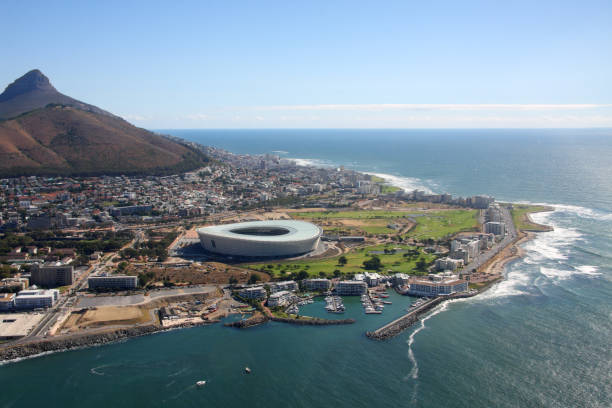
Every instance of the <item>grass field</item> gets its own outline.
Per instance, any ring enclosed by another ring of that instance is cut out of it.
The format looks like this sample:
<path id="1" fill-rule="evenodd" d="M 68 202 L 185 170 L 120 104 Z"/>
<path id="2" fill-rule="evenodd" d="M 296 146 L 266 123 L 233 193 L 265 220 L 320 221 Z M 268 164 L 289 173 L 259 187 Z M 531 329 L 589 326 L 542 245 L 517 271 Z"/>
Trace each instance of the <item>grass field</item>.
<path id="1" fill-rule="evenodd" d="M 397 211 L 375 210 L 358 210 L 356 211 L 326 211 L 304 212 L 296 212 L 291 214 L 292 216 L 300 218 L 306 218 L 314 220 L 319 219 L 380 219 L 407 218 L 416 214 L 423 213 L 420 211 Z"/>
<path id="2" fill-rule="evenodd" d="M 429 212 L 424 216 L 416 218 L 417 223 L 416 227 L 407 234 L 404 238 L 414 238 L 419 240 L 431 238 L 436 240 L 455 233 L 474 230 L 478 231 L 477 210 L 446 210 L 448 211 Z"/>
<path id="3" fill-rule="evenodd" d="M 334 277 L 334 271 L 339 270 L 341 274 L 345 275 L 349 274 L 362 273 L 368 271 L 363 268 L 363 262 L 373 256 L 372 251 L 379 252 L 385 249 L 400 248 L 397 252 L 389 254 L 376 254 L 381 260 L 382 266 L 378 273 L 387 273 L 389 269 L 394 273 L 404 273 L 421 274 L 425 272 L 417 270 L 416 265 L 419 258 L 423 258 L 428 263 L 435 261 L 435 255 L 427 254 L 419 250 L 419 255 L 411 258 L 403 257 L 406 250 L 416 250 L 419 248 L 411 246 L 394 244 L 396 245 L 377 245 L 359 249 L 353 251 L 344 255 L 348 262 L 343 266 L 339 265 L 339 260 L 340 256 L 326 259 L 298 261 L 294 262 L 242 265 L 247 268 L 258 270 L 264 269 L 274 277 L 279 277 L 288 276 L 292 273 L 297 273 L 303 270 L 307 272 L 310 277 L 317 277 L 322 276 L 321 273 L 328 277 Z"/>
<path id="4" fill-rule="evenodd" d="M 343 223 L 345 227 L 353 227 L 369 234 L 393 234 L 397 231 L 387 227 L 388 223 L 401 222 L 415 222 L 416 226 L 408 233 L 403 235 L 403 239 L 410 238 L 425 240 L 430 238 L 436 240 L 455 233 L 473 230 L 478 230 L 477 210 L 456 209 L 452 210 L 428 211 L 405 211 L 365 210 L 355 211 L 329 211 L 303 212 L 291 214 L 297 218 L 307 219 L 315 223 L 323 223 L 336 222 Z M 343 232 L 340 227 L 339 232 Z"/>
<path id="5" fill-rule="evenodd" d="M 545 211 L 549 211 L 552 209 L 550 207 L 537 205 L 514 204 L 511 212 L 513 220 L 517 229 L 521 230 L 534 231 L 549 231 L 550 227 L 534 223 L 529 220 L 528 215 L 530 213 L 540 212 Z"/>

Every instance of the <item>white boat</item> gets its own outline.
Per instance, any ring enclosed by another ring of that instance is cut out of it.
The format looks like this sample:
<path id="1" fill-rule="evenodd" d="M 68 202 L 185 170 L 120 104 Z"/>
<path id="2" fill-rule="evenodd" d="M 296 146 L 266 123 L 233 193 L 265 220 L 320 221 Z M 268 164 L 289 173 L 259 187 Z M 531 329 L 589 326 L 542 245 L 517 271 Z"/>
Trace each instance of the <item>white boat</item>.
<path id="1" fill-rule="evenodd" d="M 244 372 L 246 373 L 244 374 L 249 374 L 251 373 L 251 369 L 249 367 L 245 367 Z"/>
<path id="2" fill-rule="evenodd" d="M 196 385 L 200 387 L 206 385 L 206 381 L 204 380 L 199 380 L 201 381 L 197 381 L 196 384 Z"/>

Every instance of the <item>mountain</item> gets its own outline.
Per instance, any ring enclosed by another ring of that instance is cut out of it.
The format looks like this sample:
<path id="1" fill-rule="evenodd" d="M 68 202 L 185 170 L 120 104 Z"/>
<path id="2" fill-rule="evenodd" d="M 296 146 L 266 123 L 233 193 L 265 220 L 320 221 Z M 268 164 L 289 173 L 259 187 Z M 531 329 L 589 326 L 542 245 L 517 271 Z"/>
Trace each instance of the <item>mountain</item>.
<path id="1" fill-rule="evenodd" d="M 75 107 L 79 109 L 112 116 L 111 114 L 96 107 L 77 100 L 58 92 L 51 84 L 48 78 L 39 70 L 35 69 L 30 71 L 10 84 L 0 96 L 0 119 L 8 119 L 33 110 L 44 107 L 49 104 L 61 104 Z"/>
<path id="2" fill-rule="evenodd" d="M 208 160 L 204 154 L 190 146 L 134 126 L 126 121 L 99 108 L 82 102 L 60 93 L 52 86 L 47 77 L 37 70 L 32 70 L 11 84 L 0 95 L 0 127 L 0 176 L 37 175 L 88 175 L 111 174 L 168 174 L 191 170 L 204 165 Z"/>

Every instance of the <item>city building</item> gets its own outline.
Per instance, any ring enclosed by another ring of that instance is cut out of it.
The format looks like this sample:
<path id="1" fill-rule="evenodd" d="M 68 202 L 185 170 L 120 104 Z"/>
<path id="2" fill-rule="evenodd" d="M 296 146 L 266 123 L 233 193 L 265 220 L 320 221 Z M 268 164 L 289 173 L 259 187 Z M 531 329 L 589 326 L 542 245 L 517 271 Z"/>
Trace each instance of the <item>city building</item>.
<path id="1" fill-rule="evenodd" d="M 465 292 L 468 290 L 468 282 L 464 280 L 460 280 L 455 276 L 446 277 L 433 275 L 427 280 L 412 280 L 409 285 L 408 294 L 414 296 L 426 296 L 428 297 L 446 295 L 450 295 L 454 293 Z"/>
<path id="2" fill-rule="evenodd" d="M 116 275 L 111 275 L 109 276 L 93 276 L 88 278 L 88 286 L 90 290 L 130 290 L 138 288 L 138 276 Z"/>
<path id="3" fill-rule="evenodd" d="M 364 273 L 365 281 L 369 287 L 374 287 L 379 285 L 382 281 L 382 277 L 381 275 L 377 273 L 366 272 Z"/>
<path id="4" fill-rule="evenodd" d="M 209 252 L 229 256 L 266 258 L 273 257 L 289 257 L 304 254 L 315 250 L 318 246 L 322 230 L 317 226 L 308 222 L 289 220 L 271 220 L 269 221 L 257 221 L 220 225 L 200 228 L 197 230 L 202 247 Z"/>
<path id="5" fill-rule="evenodd" d="M 11 291 L 18 292 L 16 291 L 27 289 L 29 286 L 29 278 L 5 278 L 0 281 L 0 287 L 5 291 Z"/>
<path id="6" fill-rule="evenodd" d="M 55 289 L 44 290 L 39 289 L 35 290 L 26 290 L 18 292 L 14 299 L 15 309 L 26 309 L 47 308 L 53 306 L 59 298 L 59 291 Z"/>
<path id="7" fill-rule="evenodd" d="M 405 285 L 409 283 L 410 275 L 401 273 L 397 273 L 393 275 L 393 284 L 396 286 L 401 286 Z"/>
<path id="8" fill-rule="evenodd" d="M 45 287 L 54 287 L 71 285 L 73 282 L 74 269 L 72 265 L 56 264 L 34 264 L 31 271 L 30 282 L 32 284 Z"/>
<path id="9" fill-rule="evenodd" d="M 15 294 L 13 293 L 0 293 L 0 311 L 4 311 L 11 310 L 14 308 L 14 304 Z"/>
<path id="10" fill-rule="evenodd" d="M 501 236 L 505 235 L 506 230 L 506 226 L 504 222 L 488 222 L 484 224 L 486 234 L 487 233 L 491 233 L 495 235 Z"/>
<path id="11" fill-rule="evenodd" d="M 292 300 L 295 296 L 292 292 L 283 290 L 278 292 L 272 293 L 268 298 L 268 306 L 273 307 L 286 306 L 290 304 Z"/>
<path id="12" fill-rule="evenodd" d="M 315 279 L 306 279 L 302 281 L 303 289 L 305 290 L 312 291 L 325 292 L 330 290 L 331 286 L 331 281 L 328 279 L 320 278 Z"/>
<path id="13" fill-rule="evenodd" d="M 239 292 L 239 296 L 245 299 L 265 299 L 267 295 L 265 288 L 262 286 L 252 286 L 254 287 L 249 287 L 241 289 Z"/>
<path id="14" fill-rule="evenodd" d="M 353 281 L 341 281 L 336 284 L 335 289 L 336 294 L 342 296 L 351 296 L 360 295 L 366 293 L 367 289 L 367 283 L 362 281 L 357 281 L 351 280 Z"/>
<path id="15" fill-rule="evenodd" d="M 114 207 L 109 210 L 110 215 L 115 217 L 138 214 L 144 214 L 148 213 L 152 211 L 152 205 L 133 205 L 135 206 Z"/>
<path id="16" fill-rule="evenodd" d="M 479 238 L 463 238 L 451 241 L 450 258 L 457 259 L 462 259 L 466 265 L 468 263 L 473 259 L 478 256 L 480 250 L 481 244 Z"/>
<path id="17" fill-rule="evenodd" d="M 444 258 L 440 258 L 436 260 L 435 265 L 436 269 L 440 271 L 445 271 L 447 270 L 454 271 L 464 266 L 464 259 L 455 259 L 446 257 Z"/>
<path id="18" fill-rule="evenodd" d="M 294 292 L 298 290 L 298 284 L 294 281 L 283 281 L 279 282 L 273 282 L 266 284 L 269 288 L 271 293 L 273 293 L 281 291 L 289 291 Z"/>

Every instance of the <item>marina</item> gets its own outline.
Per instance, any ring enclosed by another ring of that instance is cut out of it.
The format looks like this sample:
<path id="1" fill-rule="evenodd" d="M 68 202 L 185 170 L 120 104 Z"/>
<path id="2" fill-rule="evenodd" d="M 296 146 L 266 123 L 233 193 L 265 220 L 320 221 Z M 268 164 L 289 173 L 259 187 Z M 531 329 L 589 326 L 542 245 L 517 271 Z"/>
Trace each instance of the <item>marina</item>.
<path id="1" fill-rule="evenodd" d="M 326 296 L 325 298 L 326 304 L 325 309 L 330 313 L 344 313 L 345 311 L 345 307 L 343 303 L 342 298 L 339 296 Z"/>

